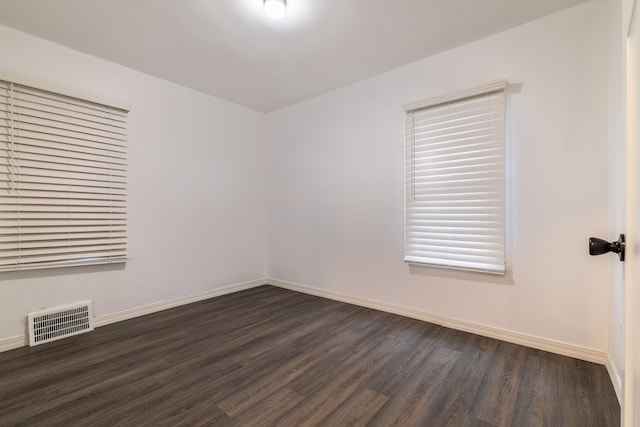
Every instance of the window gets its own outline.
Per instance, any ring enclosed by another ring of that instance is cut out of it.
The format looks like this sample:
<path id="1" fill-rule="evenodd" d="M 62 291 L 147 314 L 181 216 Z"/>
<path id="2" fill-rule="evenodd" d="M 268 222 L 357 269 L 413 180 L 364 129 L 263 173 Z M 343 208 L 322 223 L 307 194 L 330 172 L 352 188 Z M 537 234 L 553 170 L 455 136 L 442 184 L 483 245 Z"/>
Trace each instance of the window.
<path id="1" fill-rule="evenodd" d="M 127 107 L 83 94 L 2 74 L 0 82 L 0 271 L 118 262 L 125 262 L 127 253 L 126 210 L 127 135 L 126 130 Z"/>
<path id="2" fill-rule="evenodd" d="M 405 262 L 502 274 L 505 270 L 505 81 L 452 96 L 405 106 L 406 119 L 405 138 Z"/>

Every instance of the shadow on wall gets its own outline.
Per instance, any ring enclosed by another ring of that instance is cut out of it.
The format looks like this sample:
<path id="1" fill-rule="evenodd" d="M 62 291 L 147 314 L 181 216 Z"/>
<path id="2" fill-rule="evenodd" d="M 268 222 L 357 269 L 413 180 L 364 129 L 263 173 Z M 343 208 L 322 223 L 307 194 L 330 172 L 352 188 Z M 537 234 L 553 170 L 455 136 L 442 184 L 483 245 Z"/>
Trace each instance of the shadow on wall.
<path id="1" fill-rule="evenodd" d="M 456 270 L 448 269 L 444 267 L 440 267 L 428 265 L 412 264 L 411 263 L 407 265 L 411 275 L 422 276 L 465 281 L 480 282 L 501 285 L 514 286 L 515 282 L 511 270 L 507 269 L 505 275 L 499 275 L 474 271 Z"/>
<path id="2" fill-rule="evenodd" d="M 120 263 L 101 264 L 78 266 L 47 268 L 26 270 L 8 271 L 0 274 L 0 282 L 22 279 L 45 278 L 49 278 L 55 276 L 65 276 L 79 274 L 94 273 L 98 273 L 110 271 L 120 271 L 126 269 L 126 262 L 118 262 Z"/>

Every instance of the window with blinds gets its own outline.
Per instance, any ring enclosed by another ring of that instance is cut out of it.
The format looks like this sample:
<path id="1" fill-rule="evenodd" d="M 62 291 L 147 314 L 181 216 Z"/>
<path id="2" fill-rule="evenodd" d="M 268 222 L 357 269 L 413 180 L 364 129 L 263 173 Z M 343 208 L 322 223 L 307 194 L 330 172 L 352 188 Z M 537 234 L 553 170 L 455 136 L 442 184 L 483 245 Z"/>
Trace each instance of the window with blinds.
<path id="1" fill-rule="evenodd" d="M 118 262 L 125 262 L 127 254 L 126 207 L 127 157 L 127 107 L 101 103 L 102 99 L 89 96 L 80 96 L 69 90 L 54 89 L 43 84 L 25 84 L 23 79 L 0 75 L 0 271 Z"/>
<path id="2" fill-rule="evenodd" d="M 405 262 L 499 274 L 505 273 L 505 82 L 500 82 L 463 93 L 406 106 L 405 148 L 406 152 L 405 176 Z"/>

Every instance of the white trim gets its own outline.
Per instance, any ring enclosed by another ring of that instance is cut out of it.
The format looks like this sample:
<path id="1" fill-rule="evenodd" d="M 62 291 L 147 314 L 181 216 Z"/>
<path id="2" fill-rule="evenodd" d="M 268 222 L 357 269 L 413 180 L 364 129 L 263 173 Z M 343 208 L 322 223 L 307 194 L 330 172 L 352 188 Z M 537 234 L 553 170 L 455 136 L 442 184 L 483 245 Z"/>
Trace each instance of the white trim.
<path id="1" fill-rule="evenodd" d="M 189 295 L 144 305 L 109 314 L 98 316 L 94 318 L 94 327 L 99 327 L 149 314 L 168 309 L 224 295 L 268 284 L 270 282 L 264 278 L 246 282 L 240 283 L 214 289 L 201 293 L 193 295 Z M 0 340 L 0 353 L 6 351 L 29 345 L 29 337 L 25 335 Z"/>
<path id="2" fill-rule="evenodd" d="M 623 0 L 622 5 L 623 22 L 622 23 L 625 36 L 629 35 L 631 30 L 632 20 L 633 16 L 635 12 L 635 8 L 637 7 L 637 0 Z"/>
<path id="3" fill-rule="evenodd" d="M 257 279 L 257 280 L 241 283 L 231 285 L 220 288 L 216 288 L 199 294 L 183 296 L 171 299 L 144 305 L 105 315 L 95 317 L 95 326 L 99 327 L 153 313 L 204 300 L 264 285 L 269 282 L 265 279 Z"/>
<path id="4" fill-rule="evenodd" d="M 46 81 L 24 76 L 20 74 L 13 73 L 5 70 L 0 70 L 0 79 L 18 84 L 56 93 L 67 96 L 105 105 L 130 112 L 130 104 L 125 102 L 84 91 Z"/>
<path id="5" fill-rule="evenodd" d="M 407 265 L 411 266 L 420 267 L 427 267 L 445 270 L 463 271 L 467 272 L 480 273 L 495 276 L 506 276 L 506 264 L 504 270 L 495 270 L 487 269 L 471 268 L 447 265 L 443 264 L 438 264 L 420 261 L 421 258 L 408 256 L 405 256 L 404 261 Z"/>
<path id="6" fill-rule="evenodd" d="M 622 398 L 623 394 L 622 389 L 623 389 L 620 375 L 614 364 L 613 359 L 612 361 L 611 357 L 608 353 L 605 365 L 609 375 L 615 392 L 618 400 L 619 404 L 622 405 L 623 400 Z"/>
<path id="7" fill-rule="evenodd" d="M 620 399 L 621 382 L 618 374 L 613 367 L 613 363 L 606 352 L 498 328 L 449 318 L 420 310 L 413 309 L 369 299 L 358 297 L 275 279 L 264 278 L 247 282 L 235 284 L 193 295 L 179 297 L 132 308 L 118 312 L 95 317 L 95 328 L 168 309 L 264 285 L 269 285 L 343 302 L 379 310 L 412 318 L 467 332 L 575 358 L 605 365 L 611 377 L 616 393 Z M 12 350 L 29 344 L 27 335 L 0 340 L 0 352 Z"/>
<path id="8" fill-rule="evenodd" d="M 404 105 L 403 109 L 405 112 L 424 108 L 457 100 L 500 90 L 505 90 L 507 84 L 506 80 L 499 80 L 485 85 L 472 88 L 452 94 L 445 95 L 422 100 Z"/>
<path id="9" fill-rule="evenodd" d="M 604 365 L 607 361 L 608 355 L 606 351 L 589 348 L 504 329 L 450 318 L 423 311 L 363 298 L 348 295 L 322 289 L 274 279 L 269 279 L 267 283 L 276 286 L 304 293 L 362 306 L 425 321 L 446 327 L 521 345 Z"/>
<path id="10" fill-rule="evenodd" d="M 275 279 L 269 279 L 267 283 L 274 286 L 307 294 L 365 307 L 400 315 L 436 324 L 442 324 L 444 317 L 425 312 L 382 302 L 343 294 L 326 290 Z"/>
<path id="11" fill-rule="evenodd" d="M 18 348 L 29 345 L 29 341 L 27 335 L 22 336 L 17 336 L 0 340 L 0 353 Z"/>

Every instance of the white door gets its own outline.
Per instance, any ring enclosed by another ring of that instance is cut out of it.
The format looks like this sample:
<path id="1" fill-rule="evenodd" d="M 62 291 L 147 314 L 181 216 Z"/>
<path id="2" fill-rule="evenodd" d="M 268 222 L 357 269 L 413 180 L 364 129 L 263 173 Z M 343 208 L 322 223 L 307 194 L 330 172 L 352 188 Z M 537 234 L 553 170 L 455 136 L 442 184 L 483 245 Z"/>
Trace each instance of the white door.
<path id="1" fill-rule="evenodd" d="M 627 29 L 626 64 L 627 103 L 626 101 L 627 145 L 627 254 L 625 269 L 626 297 L 625 311 L 625 371 L 623 413 L 623 427 L 640 427 L 640 74 L 640 11 L 637 10 L 640 4 L 637 0 L 626 0 L 624 4 L 624 25 Z"/>

